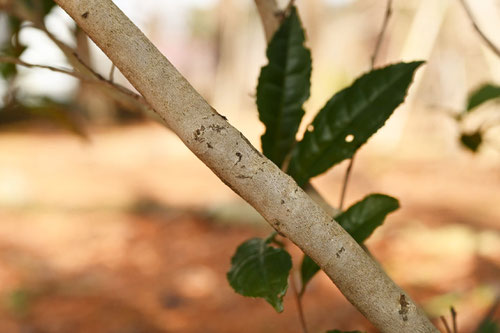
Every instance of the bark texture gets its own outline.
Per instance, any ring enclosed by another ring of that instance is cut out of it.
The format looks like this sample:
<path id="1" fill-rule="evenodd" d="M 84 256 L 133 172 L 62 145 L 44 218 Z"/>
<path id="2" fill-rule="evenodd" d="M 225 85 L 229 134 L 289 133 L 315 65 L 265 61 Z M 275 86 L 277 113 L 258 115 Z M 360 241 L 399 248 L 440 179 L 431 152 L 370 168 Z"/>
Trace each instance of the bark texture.
<path id="1" fill-rule="evenodd" d="M 233 127 L 202 98 L 187 81 L 128 18 L 109 0 L 55 0 L 106 54 L 187 146 L 201 160 L 226 184 L 259 211 L 276 230 L 290 239 L 319 264 L 350 302 L 355 306 L 381 331 L 390 333 L 413 332 L 438 332 L 405 292 L 401 290 L 339 225 L 322 209 L 287 175 L 255 149 L 241 133 Z"/>

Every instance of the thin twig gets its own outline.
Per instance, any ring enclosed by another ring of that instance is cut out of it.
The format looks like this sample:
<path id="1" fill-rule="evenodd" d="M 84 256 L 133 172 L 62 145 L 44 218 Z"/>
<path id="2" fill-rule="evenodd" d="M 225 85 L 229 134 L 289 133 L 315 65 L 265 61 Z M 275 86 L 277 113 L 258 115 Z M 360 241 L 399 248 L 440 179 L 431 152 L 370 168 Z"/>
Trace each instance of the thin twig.
<path id="1" fill-rule="evenodd" d="M 467 4 L 465 0 L 460 0 L 461 3 L 463 7 L 473 26 L 473 27 L 486 44 L 499 58 L 500 56 L 500 48 L 495 45 L 485 34 L 479 27 L 475 20 L 470 8 Z"/>
<path id="2" fill-rule="evenodd" d="M 9 63 L 18 65 L 23 66 L 29 68 L 35 68 L 46 69 L 51 71 L 68 75 L 78 79 L 84 82 L 105 84 L 106 86 L 114 88 L 127 95 L 133 98 L 139 102 L 149 107 L 148 103 L 144 99 L 143 97 L 137 94 L 123 86 L 114 83 L 104 78 L 98 74 L 94 72 L 96 77 L 97 78 L 90 78 L 86 75 L 76 72 L 70 69 L 63 68 L 45 65 L 36 64 L 28 63 L 17 58 L 11 57 L 6 57 L 0 56 L 0 63 Z"/>
<path id="3" fill-rule="evenodd" d="M 373 70 L 377 56 L 378 56 L 382 42 L 384 36 L 388 25 L 389 20 L 392 14 L 392 0 L 388 0 L 387 3 L 386 9 L 383 20 L 381 29 L 377 38 L 377 39 L 373 54 L 371 58 L 370 66 L 370 70 Z M 344 178 L 340 197 L 339 206 L 339 210 L 342 211 L 345 198 L 350 177 L 352 171 L 355 158 L 355 153 L 351 158 L 348 166 L 346 170 Z"/>
<path id="4" fill-rule="evenodd" d="M 339 205 L 338 209 L 341 211 L 343 210 L 343 207 L 345 199 L 347 188 L 349 181 L 354 162 L 355 155 L 353 155 L 350 160 L 346 170 L 345 173 L 342 187 Z"/>
<path id="5" fill-rule="evenodd" d="M 114 72 L 116 67 L 112 62 L 112 64 L 109 75 L 109 81 L 112 82 L 114 81 Z"/>
<path id="6" fill-rule="evenodd" d="M 455 307 L 451 307 L 450 310 L 452 317 L 452 319 L 453 333 L 458 333 L 457 324 L 457 313 L 454 308 Z"/>
<path id="7" fill-rule="evenodd" d="M 291 286 L 297 305 L 299 316 L 299 320 L 301 324 L 302 330 L 303 333 L 308 333 L 308 332 L 303 311 L 301 296 L 303 296 L 298 292 L 296 284 L 292 274 L 290 278 L 290 282 Z"/>
<path id="8" fill-rule="evenodd" d="M 378 56 L 385 32 L 387 29 L 388 23 L 390 18 L 392 14 L 392 0 L 388 0 L 386 8 L 380 33 L 378 35 L 375 47 L 373 54 L 371 58 L 371 68 L 372 70 L 375 66 L 375 62 L 377 57 Z"/>
<path id="9" fill-rule="evenodd" d="M 442 322 L 445 327 L 446 333 L 452 333 L 452 332 L 449 326 L 445 317 L 444 316 L 440 316 L 440 318 Z"/>
<path id="10" fill-rule="evenodd" d="M 27 63 L 17 58 L 13 57 L 4 56 L 0 56 L 0 63 L 7 63 L 14 64 L 22 66 L 29 68 L 37 68 L 46 69 L 51 71 L 60 73 L 68 75 L 76 78 L 82 80 L 86 79 L 84 76 L 70 69 L 56 67 L 45 65 Z"/>

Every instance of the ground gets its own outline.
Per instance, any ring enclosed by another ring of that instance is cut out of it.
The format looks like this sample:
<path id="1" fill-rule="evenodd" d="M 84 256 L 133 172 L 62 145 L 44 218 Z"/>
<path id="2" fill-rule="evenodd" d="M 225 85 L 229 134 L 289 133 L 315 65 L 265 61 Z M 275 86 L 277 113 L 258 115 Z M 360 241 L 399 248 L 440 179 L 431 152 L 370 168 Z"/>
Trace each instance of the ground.
<path id="1" fill-rule="evenodd" d="M 270 228 L 227 188 L 170 133 L 157 125 L 145 124 L 92 131 L 90 143 L 70 135 L 32 131 L 25 133 L 5 131 L 0 137 L 0 332 L 253 332 L 300 332 L 295 300 L 291 291 L 285 297 L 285 312 L 278 314 L 263 301 L 245 298 L 234 293 L 225 280 L 231 256 L 238 244 L 251 237 L 268 235 Z M 500 164 L 464 153 L 423 159 L 383 157 L 369 151 L 358 156 L 348 197 L 349 204 L 372 192 L 386 193 L 399 198 L 402 207 L 367 242 L 368 247 L 392 277 L 415 298 L 434 319 L 447 314 L 450 304 L 458 310 L 460 333 L 472 332 L 500 291 L 500 190 Z M 334 328 L 375 332 L 366 321 L 342 296 L 324 274 L 319 274 L 310 285 L 304 299 L 305 316 L 311 333 Z M 336 204 L 344 165 L 313 182 L 331 203 Z M 297 265 L 302 255 L 292 244 L 287 244 Z"/>

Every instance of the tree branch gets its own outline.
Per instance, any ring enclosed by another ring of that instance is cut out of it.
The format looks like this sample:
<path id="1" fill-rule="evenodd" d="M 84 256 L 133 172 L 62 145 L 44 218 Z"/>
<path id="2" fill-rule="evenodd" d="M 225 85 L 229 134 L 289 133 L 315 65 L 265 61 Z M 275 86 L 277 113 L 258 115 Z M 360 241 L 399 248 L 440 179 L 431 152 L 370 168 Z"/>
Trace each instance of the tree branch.
<path id="1" fill-rule="evenodd" d="M 122 93 L 127 95 L 133 98 L 145 106 L 149 107 L 149 105 L 143 97 L 137 94 L 123 86 L 122 86 L 104 78 L 98 74 L 92 71 L 95 75 L 95 79 L 83 74 L 74 71 L 70 69 L 56 67 L 44 65 L 28 63 L 17 58 L 12 57 L 0 56 L 0 63 L 7 63 L 14 64 L 22 66 L 29 68 L 35 68 L 46 69 L 55 72 L 71 76 L 85 82 L 89 83 L 102 84 L 112 88 L 116 89 Z"/>
<path id="2" fill-rule="evenodd" d="M 248 202 L 279 232 L 287 237 L 319 264 L 350 302 L 356 306 L 377 328 L 386 333 L 415 332 L 438 332 L 405 292 L 395 285 L 379 267 L 342 228 L 339 224 L 332 220 L 292 179 L 254 148 L 244 136 L 213 109 L 132 22 L 109 0 L 55 0 L 107 55 L 193 153 L 199 157 L 221 180 Z"/>

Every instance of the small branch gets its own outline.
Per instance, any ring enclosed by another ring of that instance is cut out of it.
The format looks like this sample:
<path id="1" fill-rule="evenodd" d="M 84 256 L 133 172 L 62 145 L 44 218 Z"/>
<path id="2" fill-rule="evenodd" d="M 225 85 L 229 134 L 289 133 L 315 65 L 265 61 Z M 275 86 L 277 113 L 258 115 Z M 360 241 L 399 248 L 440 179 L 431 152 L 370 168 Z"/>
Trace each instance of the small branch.
<path id="1" fill-rule="evenodd" d="M 385 32 L 387 29 L 388 23 L 390 18 L 392 14 L 392 0 L 388 0 L 380 33 L 378 35 L 375 47 L 373 54 L 371 58 L 371 68 L 372 70 L 375 66 L 375 62 L 377 57 L 378 56 Z"/>
<path id="2" fill-rule="evenodd" d="M 475 19 L 470 9 L 465 0 L 459 0 L 463 7 L 473 26 L 473 27 L 486 44 L 499 58 L 500 56 L 500 48 L 495 45 L 484 33 L 479 27 L 475 20 Z"/>
<path id="3" fill-rule="evenodd" d="M 440 316 L 441 321 L 443 324 L 445 328 L 446 332 L 447 333 L 452 333 L 452 332 L 449 326 L 445 317 L 444 316 Z"/>
<path id="4" fill-rule="evenodd" d="M 0 56 L 0 63 L 7 63 L 14 64 L 22 66 L 29 68 L 37 68 L 46 69 L 51 71 L 60 73 L 68 75 L 81 80 L 87 79 L 86 78 L 78 73 L 77 73 L 70 69 L 60 68 L 51 66 L 35 64 L 28 63 L 21 60 L 17 58 L 5 56 Z"/>
<path id="5" fill-rule="evenodd" d="M 454 308 L 455 307 L 451 307 L 450 310 L 452 317 L 453 333 L 458 333 L 457 324 L 457 313 Z"/>
<path id="6" fill-rule="evenodd" d="M 371 58 L 370 70 L 374 69 L 375 62 L 380 50 L 380 47 L 388 25 L 389 20 L 392 14 L 392 0 L 388 0 L 387 3 L 386 9 L 383 20 L 381 29 L 379 33 L 372 57 Z M 344 203 L 348 185 L 354 162 L 356 154 L 354 154 L 350 160 L 345 174 L 340 197 L 339 210 L 342 211 Z"/>
<path id="7" fill-rule="evenodd" d="M 17 58 L 11 57 L 0 56 L 0 63 L 7 63 L 14 64 L 29 68 L 37 68 L 44 69 L 59 73 L 68 75 L 78 79 L 84 82 L 101 84 L 105 84 L 106 86 L 111 87 L 118 90 L 123 93 L 133 98 L 139 102 L 149 107 L 148 103 L 144 99 L 143 97 L 124 87 L 104 78 L 95 72 L 96 78 L 92 79 L 87 76 L 69 69 L 56 67 L 52 66 L 28 63 Z"/>

